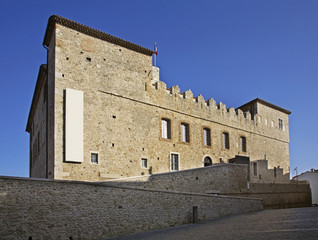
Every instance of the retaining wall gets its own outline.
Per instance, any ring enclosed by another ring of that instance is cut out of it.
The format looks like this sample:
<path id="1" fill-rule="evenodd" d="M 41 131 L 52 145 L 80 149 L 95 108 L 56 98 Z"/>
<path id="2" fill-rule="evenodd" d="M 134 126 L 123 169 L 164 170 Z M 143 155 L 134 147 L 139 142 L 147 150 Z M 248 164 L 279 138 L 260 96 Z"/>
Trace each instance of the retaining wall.
<path id="1" fill-rule="evenodd" d="M 137 177 L 133 177 L 106 181 L 108 184 L 112 184 L 118 186 L 134 186 L 142 188 L 150 188 L 155 189 L 177 191 L 181 192 L 204 193 L 214 192 L 217 193 L 221 192 L 223 193 L 246 192 L 247 188 L 247 165 L 231 164 L 219 164 L 206 167 L 186 170 L 150 175 Z"/>
<path id="2" fill-rule="evenodd" d="M 244 193 L 226 193 L 226 195 L 259 198 L 263 198 L 263 204 L 265 209 L 285 208 L 300 207 L 309 207 L 312 205 L 311 200 L 311 193 L 310 184 L 303 182 L 293 182 L 289 183 L 249 183 L 249 189 Z"/>
<path id="3" fill-rule="evenodd" d="M 0 236 L 5 239 L 102 239 L 183 224 L 192 222 L 193 206 L 198 206 L 198 220 L 211 219 L 223 216 L 262 210 L 262 201 L 258 199 L 251 199 L 238 197 L 214 196 L 203 194 L 186 193 L 157 190 L 110 186 L 98 183 L 20 178 L 8 177 L 0 177 Z"/>
<path id="4" fill-rule="evenodd" d="M 278 208 L 301 207 L 311 206 L 311 195 L 310 184 L 303 182 L 275 183 L 249 183 L 249 188 L 247 188 L 247 165 L 233 164 L 221 164 L 208 167 L 161 174 L 157 174 L 140 177 L 134 177 L 115 180 L 107 181 L 108 184 L 112 184 L 116 186 L 133 186 L 141 188 L 148 188 L 197 193 L 206 193 L 236 196 L 259 198 L 263 199 L 264 208 Z"/>

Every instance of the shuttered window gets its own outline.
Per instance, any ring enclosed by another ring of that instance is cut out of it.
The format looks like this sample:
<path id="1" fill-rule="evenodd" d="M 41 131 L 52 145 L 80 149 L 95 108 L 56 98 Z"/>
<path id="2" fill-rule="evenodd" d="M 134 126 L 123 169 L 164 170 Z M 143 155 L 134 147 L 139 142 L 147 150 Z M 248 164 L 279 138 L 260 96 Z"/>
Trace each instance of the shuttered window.
<path id="1" fill-rule="evenodd" d="M 278 126 L 280 130 L 283 130 L 283 120 L 279 118 L 278 121 Z"/>
<path id="2" fill-rule="evenodd" d="M 203 142 L 205 146 L 211 146 L 211 132 L 209 128 L 204 128 L 203 131 Z"/>
<path id="3" fill-rule="evenodd" d="M 142 168 L 147 168 L 147 159 L 146 158 L 142 158 L 141 160 L 141 164 Z"/>
<path id="4" fill-rule="evenodd" d="M 241 152 L 246 152 L 246 137 L 242 137 L 244 136 L 240 137 L 240 148 Z"/>
<path id="5" fill-rule="evenodd" d="M 223 148 L 225 149 L 229 149 L 229 134 L 227 132 L 223 132 L 222 136 L 223 140 Z"/>
<path id="6" fill-rule="evenodd" d="M 161 118 L 161 137 L 164 139 L 171 139 L 171 123 L 170 119 L 163 118 L 162 120 Z"/>
<path id="7" fill-rule="evenodd" d="M 181 141 L 184 142 L 190 142 L 189 131 L 189 124 L 185 123 L 181 123 Z"/>

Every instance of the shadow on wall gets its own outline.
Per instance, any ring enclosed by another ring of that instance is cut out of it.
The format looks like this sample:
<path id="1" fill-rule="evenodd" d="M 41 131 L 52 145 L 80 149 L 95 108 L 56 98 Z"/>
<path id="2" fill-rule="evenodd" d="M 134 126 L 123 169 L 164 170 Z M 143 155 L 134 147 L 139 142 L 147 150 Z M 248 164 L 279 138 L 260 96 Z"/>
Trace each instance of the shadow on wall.
<path id="1" fill-rule="evenodd" d="M 207 194 L 220 195 L 237 196 L 263 199 L 263 204 L 264 208 L 279 208 L 302 207 L 311 206 L 311 193 L 309 184 L 302 182 L 295 183 L 290 181 L 287 176 L 283 176 L 283 169 L 276 170 L 276 178 L 274 169 L 267 169 L 268 160 L 262 160 L 256 161 L 259 175 L 266 176 L 260 181 L 256 175 L 256 181 L 253 177 L 253 169 L 250 174 L 249 166 L 254 165 L 254 162 L 250 163 L 248 157 L 238 158 L 236 163 L 224 164 L 219 164 L 206 167 L 159 174 L 139 176 L 105 181 L 100 183 L 116 186 L 131 186 L 143 189 L 156 189 L 179 192 L 200 193 Z M 268 178 L 268 182 L 264 181 Z M 250 179 L 255 181 L 248 181 Z"/>

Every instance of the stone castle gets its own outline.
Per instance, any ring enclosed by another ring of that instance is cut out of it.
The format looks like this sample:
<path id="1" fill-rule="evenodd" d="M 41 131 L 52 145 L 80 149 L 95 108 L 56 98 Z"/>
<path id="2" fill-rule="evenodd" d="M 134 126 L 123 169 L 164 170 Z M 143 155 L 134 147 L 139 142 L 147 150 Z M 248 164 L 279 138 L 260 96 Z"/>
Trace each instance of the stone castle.
<path id="1" fill-rule="evenodd" d="M 47 63 L 41 66 L 39 72 L 26 129 L 30 136 L 30 177 L 69 180 L 100 181 L 184 170 L 224 163 L 243 163 L 248 165 L 249 182 L 289 182 L 289 111 L 260 99 L 253 100 L 237 108 L 228 108 L 222 103 L 217 103 L 212 99 L 205 100 L 201 95 L 194 97 L 190 89 L 182 93 L 177 85 L 169 88 L 159 79 L 159 68 L 152 66 L 152 57 L 154 51 L 70 20 L 54 15 L 49 18 L 43 44 L 47 51 Z"/>
<path id="2" fill-rule="evenodd" d="M 41 66 L 39 72 L 26 129 L 30 134 L 30 178 L 0 176 L 0 236 L 5 239 L 105 239 L 226 216 L 254 212 L 269 208 L 302 207 L 311 206 L 311 191 L 308 182 L 289 182 L 289 136 L 288 117 L 291 112 L 260 99 L 256 99 L 236 109 L 217 103 L 212 99 L 206 100 L 201 96 L 194 97 L 190 89 L 182 94 L 177 86 L 169 88 L 159 78 L 159 69 L 152 66 L 153 51 L 61 17 L 52 15 L 49 20 L 43 44 L 47 50 L 47 63 Z"/>

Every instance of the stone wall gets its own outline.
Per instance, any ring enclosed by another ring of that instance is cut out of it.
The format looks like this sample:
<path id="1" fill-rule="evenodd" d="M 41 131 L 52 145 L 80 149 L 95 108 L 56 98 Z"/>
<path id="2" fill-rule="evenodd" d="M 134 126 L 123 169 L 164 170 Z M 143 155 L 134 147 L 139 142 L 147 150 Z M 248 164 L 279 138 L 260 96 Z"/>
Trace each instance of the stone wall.
<path id="1" fill-rule="evenodd" d="M 46 178 L 47 169 L 47 155 L 46 157 L 47 149 L 47 101 L 47 87 L 46 66 L 42 65 L 40 68 L 37 81 L 37 91 L 33 97 L 34 106 L 30 114 L 33 120 L 30 129 L 31 129 L 30 136 L 30 153 L 29 157 L 30 169 L 29 175 L 31 177 L 38 176 L 36 177 Z"/>
<path id="2" fill-rule="evenodd" d="M 106 181 L 107 184 L 113 184 L 116 186 L 133 186 L 143 188 L 147 188 L 182 192 L 201 193 L 221 193 L 246 192 L 247 188 L 247 165 L 229 164 L 219 164 L 212 166 L 194 169 L 178 171 L 169 173 L 165 173 L 135 177 L 126 178 Z"/>
<path id="3" fill-rule="evenodd" d="M 204 193 L 259 198 L 263 199 L 264 208 L 278 208 L 301 207 L 306 207 L 311 206 L 311 193 L 310 184 L 303 182 L 287 182 L 283 183 L 275 182 L 270 183 L 258 182 L 251 182 L 247 183 L 247 165 L 242 164 L 221 164 L 208 167 L 195 169 L 185 170 L 177 172 L 150 175 L 138 177 L 133 177 L 115 180 L 110 180 L 105 183 L 117 186 L 133 186 L 141 188 L 146 188 L 199 193 Z"/>
<path id="4" fill-rule="evenodd" d="M 0 177 L 0 236 L 4 239 L 87 239 L 100 239 L 113 237 L 188 223 L 192 222 L 193 206 L 198 206 L 198 220 L 210 219 L 228 215 L 262 210 L 262 201 L 258 199 L 251 199 L 236 197 L 214 196 L 203 194 L 185 193 L 168 191 L 109 186 L 95 183 L 53 180 L 45 180 L 9 177 Z"/>
<path id="5" fill-rule="evenodd" d="M 259 160 L 251 162 L 250 165 L 250 182 L 267 183 L 290 183 L 289 174 L 284 173 L 283 169 L 279 166 L 269 169 L 268 166 L 268 160 Z M 254 170 L 252 165 L 256 163 L 257 165 L 257 171 L 255 176 Z"/>
<path id="6" fill-rule="evenodd" d="M 312 205 L 310 185 L 304 182 L 293 182 L 289 183 L 249 183 L 249 189 L 245 192 L 237 193 L 226 193 L 226 195 L 239 196 L 261 198 L 263 199 L 263 204 L 265 209 L 280 208 L 303 207 L 309 207 Z"/>

